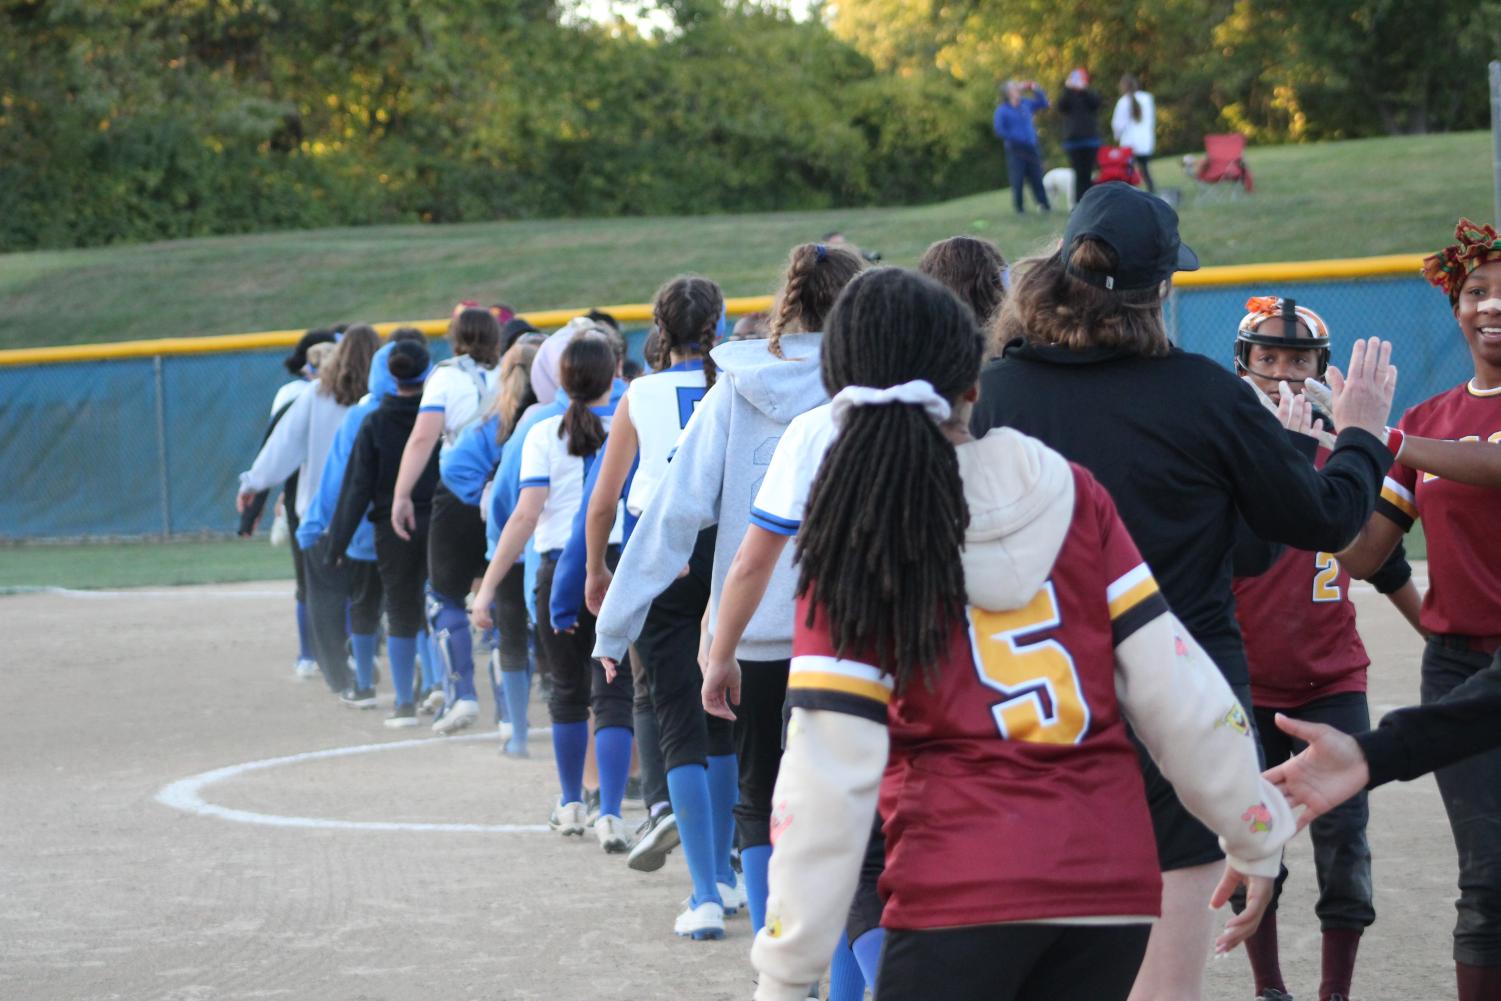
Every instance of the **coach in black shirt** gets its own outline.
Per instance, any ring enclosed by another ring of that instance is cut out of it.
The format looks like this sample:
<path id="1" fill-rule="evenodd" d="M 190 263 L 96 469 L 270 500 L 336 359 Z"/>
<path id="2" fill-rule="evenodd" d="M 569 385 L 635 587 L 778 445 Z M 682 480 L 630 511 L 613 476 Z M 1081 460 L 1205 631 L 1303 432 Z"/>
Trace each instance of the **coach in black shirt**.
<path id="1" fill-rule="evenodd" d="M 1345 380 L 1334 369 L 1336 447 L 1320 472 L 1245 383 L 1209 359 L 1170 346 L 1162 319 L 1162 302 L 1174 271 L 1197 269 L 1197 257 L 1179 240 L 1176 214 L 1160 199 L 1119 182 L 1092 187 L 1070 217 L 1061 251 L 1026 268 L 1015 283 L 999 323 L 1005 352 L 983 371 L 971 429 L 977 437 L 1000 425 L 1031 434 L 1086 468 L 1106 487 L 1174 612 L 1218 665 L 1249 711 L 1248 671 L 1230 593 L 1236 527 L 1242 520 L 1261 537 L 1307 550 L 1337 552 L 1353 540 L 1373 511 L 1383 475 L 1393 459 L 1383 440 L 1394 380 L 1387 364 L 1390 347 L 1375 340 L 1357 345 Z M 1170 788 L 1143 755 L 1165 886 L 1163 921 L 1156 925 L 1137 986 L 1147 996 L 1197 996 L 1208 927 L 1197 927 L 1221 856 L 1215 837 L 1180 806 Z M 1193 984 L 1185 983 L 1193 966 L 1190 955 L 1200 956 Z"/>

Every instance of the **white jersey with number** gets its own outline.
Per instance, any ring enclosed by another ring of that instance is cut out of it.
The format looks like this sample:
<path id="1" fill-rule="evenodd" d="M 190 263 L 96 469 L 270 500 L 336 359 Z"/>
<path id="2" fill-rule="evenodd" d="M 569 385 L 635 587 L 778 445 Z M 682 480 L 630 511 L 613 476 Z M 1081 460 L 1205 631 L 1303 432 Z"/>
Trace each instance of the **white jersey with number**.
<path id="1" fill-rule="evenodd" d="M 639 464 L 626 500 L 627 510 L 638 517 L 650 501 L 667 471 L 668 462 L 682 432 L 707 390 L 702 360 L 694 359 L 682 362 L 660 372 L 640 377 L 631 382 L 626 394 L 630 419 L 638 438 Z"/>
<path id="2" fill-rule="evenodd" d="M 832 418 L 832 404 L 824 404 L 794 418 L 778 443 L 751 510 L 750 524 L 777 534 L 795 536 L 799 531 L 812 485 L 822 461 L 836 434 Z"/>

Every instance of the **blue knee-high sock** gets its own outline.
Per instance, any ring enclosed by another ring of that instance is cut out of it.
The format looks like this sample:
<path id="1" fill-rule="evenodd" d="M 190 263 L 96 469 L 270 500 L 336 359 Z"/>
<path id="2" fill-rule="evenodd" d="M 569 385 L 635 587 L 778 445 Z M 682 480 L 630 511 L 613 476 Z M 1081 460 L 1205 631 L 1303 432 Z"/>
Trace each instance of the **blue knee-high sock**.
<path id="1" fill-rule="evenodd" d="M 741 860 L 748 906 L 753 932 L 758 933 L 764 925 L 766 905 L 769 891 L 768 878 L 769 861 L 772 853 L 772 845 L 766 844 L 741 848 Z"/>
<path id="2" fill-rule="evenodd" d="M 346 635 L 353 636 L 352 611 L 352 602 L 345 601 L 345 613 L 344 622 Z"/>
<path id="3" fill-rule="evenodd" d="M 595 734 L 595 747 L 600 785 L 600 814 L 620 817 L 625 787 L 629 776 L 633 736 L 632 730 L 628 727 L 612 726 L 597 730 Z"/>
<path id="4" fill-rule="evenodd" d="M 858 963 L 865 982 L 870 989 L 874 990 L 876 985 L 881 953 L 884 943 L 884 928 L 877 927 L 866 932 L 854 941 L 850 947 Z"/>
<path id="5" fill-rule="evenodd" d="M 296 623 L 298 636 L 300 660 L 314 660 L 311 643 L 311 634 L 308 609 L 306 602 L 300 601 L 295 603 Z"/>
<path id="6" fill-rule="evenodd" d="M 583 802 L 582 786 L 584 765 L 588 746 L 588 721 L 573 723 L 553 723 L 551 728 L 556 766 L 559 777 L 562 803 Z"/>
<path id="7" fill-rule="evenodd" d="M 733 808 L 738 800 L 738 758 L 732 754 L 707 757 L 707 776 L 711 813 L 711 834 L 714 852 L 714 865 L 717 882 L 733 886 L 737 880 L 731 862 L 734 834 Z"/>
<path id="8" fill-rule="evenodd" d="M 513 726 L 513 734 L 507 746 L 513 752 L 523 751 L 526 747 L 528 728 L 528 706 L 530 694 L 530 675 L 525 671 L 501 671 L 501 685 L 509 719 Z"/>
<path id="9" fill-rule="evenodd" d="M 442 689 L 445 672 L 440 655 L 433 640 L 431 631 L 419 635 L 419 648 L 422 673 L 421 689 L 425 690 Z"/>
<path id="10" fill-rule="evenodd" d="M 693 885 L 693 906 L 709 901 L 722 902 L 716 886 L 716 856 L 713 835 L 713 804 L 707 769 L 696 764 L 687 764 L 668 770 L 666 779 L 684 855 Z"/>
<path id="11" fill-rule="evenodd" d="M 846 934 L 842 932 L 831 961 L 829 1001 L 862 1001 L 865 990 L 865 982 L 855 956 L 852 952 Z"/>
<path id="12" fill-rule="evenodd" d="M 418 643 L 418 637 L 407 637 L 387 636 L 387 653 L 392 675 L 392 680 L 397 706 L 411 705 L 413 699 L 413 683 L 415 674 Z"/>
<path id="13" fill-rule="evenodd" d="M 377 638 L 375 634 L 356 634 L 351 634 L 351 644 L 356 666 L 356 687 L 360 689 L 371 689 L 373 685 L 375 655 L 376 655 Z"/>
<path id="14" fill-rule="evenodd" d="M 433 592 L 432 597 L 439 606 L 432 618 L 433 632 L 441 666 L 447 673 L 446 682 L 450 685 L 453 698 L 475 700 L 473 647 L 468 618 L 463 605 Z"/>

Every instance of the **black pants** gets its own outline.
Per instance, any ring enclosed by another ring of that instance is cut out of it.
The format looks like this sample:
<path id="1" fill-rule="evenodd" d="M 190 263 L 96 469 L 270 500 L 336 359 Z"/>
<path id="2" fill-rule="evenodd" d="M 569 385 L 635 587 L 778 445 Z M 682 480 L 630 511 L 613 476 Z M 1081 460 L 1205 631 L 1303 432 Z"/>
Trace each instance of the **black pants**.
<path id="1" fill-rule="evenodd" d="M 785 704 L 790 660 L 764 661 L 741 660 L 741 700 L 736 710 L 734 733 L 739 773 L 739 798 L 733 810 L 741 849 L 771 844 L 770 821 L 773 794 L 783 749 Z"/>
<path id="2" fill-rule="evenodd" d="M 498 645 L 500 668 L 503 672 L 527 671 L 530 654 L 528 638 L 531 632 L 530 618 L 525 599 L 525 569 L 523 563 L 518 562 L 504 576 L 497 588 L 494 619 L 499 636 Z"/>
<path id="3" fill-rule="evenodd" d="M 1096 926 L 1021 924 L 998 924 L 922 931 L 889 929 L 882 953 L 875 996 L 882 1001 L 1022 1001 L 1120 1001 L 1128 996 L 1145 952 L 1150 926 L 1146 924 Z"/>
<path id="4" fill-rule="evenodd" d="M 648 677 L 665 772 L 687 764 L 707 765 L 707 755 L 733 754 L 732 726 L 727 721 L 708 716 L 702 705 L 702 674 L 697 661 L 701 622 L 709 599 L 716 529 L 711 527 L 700 533 L 685 576 L 678 578 L 653 602 L 634 648 L 641 658 L 641 669 Z"/>
<path id="5" fill-rule="evenodd" d="M 349 560 L 350 633 L 365 635 L 375 634 L 379 628 L 383 593 L 376 561 Z"/>
<path id="6" fill-rule="evenodd" d="M 570 632 L 554 633 L 550 617 L 549 598 L 556 566 L 556 560 L 544 556 L 537 573 L 536 584 L 537 627 L 539 646 L 547 651 L 546 658 L 552 679 L 552 689 L 549 698 L 549 714 L 554 725 L 587 721 L 592 707 L 596 731 L 611 727 L 622 727 L 633 730 L 633 682 L 630 663 L 622 663 L 613 682 L 606 682 L 603 667 L 591 655 L 595 640 L 595 615 L 581 607 L 576 627 Z"/>
<path id="7" fill-rule="evenodd" d="M 1140 173 L 1147 192 L 1155 192 L 1155 186 L 1149 168 L 1149 162 L 1152 158 L 1151 154 L 1144 155 L 1140 154 L 1134 154 L 1135 165 Z"/>
<path id="8" fill-rule="evenodd" d="M 309 624 L 315 657 L 325 682 L 333 692 L 341 692 L 352 686 L 354 680 L 348 666 L 346 615 L 350 594 L 350 562 L 345 560 L 336 565 L 328 557 L 327 536 L 323 536 L 317 546 L 305 553 L 303 561 Z"/>
<path id="9" fill-rule="evenodd" d="M 1097 161 L 1098 145 L 1069 148 L 1067 154 L 1075 176 L 1074 201 L 1076 205 L 1092 184 L 1092 175 Z"/>
<path id="10" fill-rule="evenodd" d="M 488 565 L 484 555 L 486 544 L 486 531 L 479 507 L 464 503 L 440 481 L 434 494 L 428 534 L 428 572 L 432 590 L 452 603 L 462 606 L 476 579 L 483 577 Z"/>
<path id="11" fill-rule="evenodd" d="M 872 830 L 868 839 L 856 891 L 846 921 L 847 940 L 852 944 L 867 932 L 880 926 L 884 904 L 878 889 L 878 881 L 884 871 L 885 857 L 885 842 L 882 818 L 878 811 L 874 818 Z"/>
<path id="12" fill-rule="evenodd" d="M 397 535 L 388 518 L 382 517 L 375 521 L 375 543 L 378 571 L 383 591 L 389 636 L 401 638 L 413 638 L 425 632 L 426 627 L 424 590 L 427 574 L 426 562 L 428 518 L 424 511 L 418 515 L 416 528 L 406 540 Z"/>
<path id="13" fill-rule="evenodd" d="M 1455 961 L 1472 966 L 1501 966 L 1501 750 L 1491 750 L 1434 772 L 1448 816 L 1459 860 L 1459 891 L 1453 953 Z M 1421 702 L 1426 705 L 1439 699 L 1493 661 L 1491 656 L 1469 649 L 1463 638 L 1431 637 L 1422 657 Z"/>
<path id="14" fill-rule="evenodd" d="M 1008 176 L 1015 212 L 1023 213 L 1023 196 L 1022 191 L 1024 182 L 1031 189 L 1034 199 L 1044 211 L 1051 209 L 1042 181 L 1042 167 L 1040 154 L 1036 147 L 1024 147 L 1006 143 L 1006 156 Z"/>
<path id="15" fill-rule="evenodd" d="M 638 759 L 643 803 L 648 807 L 658 803 L 670 803 L 666 774 L 660 743 L 658 722 L 654 708 L 651 681 L 638 650 L 633 644 L 629 651 L 634 686 L 633 707 L 635 746 Z"/>
<path id="16" fill-rule="evenodd" d="M 1160 871 L 1165 872 L 1194 867 L 1224 859 L 1217 836 L 1200 822 L 1182 805 L 1171 785 L 1156 766 L 1146 749 L 1133 734 L 1132 739 L 1137 748 L 1158 854 Z M 1231 684 L 1232 688 L 1246 715 L 1247 725 L 1254 727 L 1254 718 L 1248 686 Z"/>
<path id="17" fill-rule="evenodd" d="M 1366 834 L 1369 815 L 1368 794 L 1363 791 L 1312 822 L 1310 829 L 1319 894 L 1315 909 L 1322 930 L 1367 928 L 1375 921 L 1370 849 Z M 1326 724 L 1345 733 L 1360 733 L 1370 728 L 1366 694 L 1357 692 L 1333 695 L 1293 709 L 1257 709 L 1254 717 L 1266 766 L 1279 764 L 1303 750 L 1307 743 L 1292 738 L 1276 727 L 1273 716 L 1279 711 L 1295 719 Z M 1275 911 L 1288 870 L 1284 864 L 1277 877 L 1271 909 Z"/>

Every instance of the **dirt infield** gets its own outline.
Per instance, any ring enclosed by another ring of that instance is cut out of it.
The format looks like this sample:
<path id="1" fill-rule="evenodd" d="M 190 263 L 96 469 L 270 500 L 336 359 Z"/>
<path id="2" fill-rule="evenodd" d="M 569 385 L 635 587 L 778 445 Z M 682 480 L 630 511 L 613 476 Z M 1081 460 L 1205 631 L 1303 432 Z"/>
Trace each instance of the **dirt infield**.
<path id="1" fill-rule="evenodd" d="M 656 875 L 635 874 L 594 844 L 544 833 L 470 828 L 532 827 L 544 821 L 555 786 L 547 738 L 535 739 L 530 762 L 501 759 L 496 741 L 432 739 L 426 730 L 392 733 L 381 726 L 382 713 L 345 710 L 318 683 L 293 681 L 290 586 L 276 583 L 85 595 L 40 594 L 0 598 L 0 633 L 9 639 L 8 682 L 15 700 L 0 741 L 0 998 L 24 1001 L 119 999 L 296 999 L 382 1001 L 474 998 L 603 1001 L 614 999 L 747 999 L 753 990 L 747 919 L 733 917 L 724 943 L 689 943 L 669 933 L 688 879 L 678 854 Z M 1453 998 L 1450 946 L 1456 858 L 1432 779 L 1381 790 L 1374 798 L 1372 830 L 1378 921 L 1365 937 L 1354 991 L 1361 1000 Z M 1416 699 L 1419 640 L 1382 598 L 1356 595 L 1373 660 L 1372 703 L 1376 713 Z M 1319 945 L 1309 844 L 1304 835 L 1288 853 L 1292 871 L 1280 921 L 1288 984 L 1300 1001 L 1316 997 Z M 229 772 L 196 790 L 198 801 L 229 815 L 186 812 L 195 790 L 173 787 L 174 808 L 156 799 L 167 786 L 203 772 L 314 751 L 404 742 L 404 746 Z M 1246 962 L 1239 954 L 1211 964 L 1208 998 L 1252 997 Z"/>

